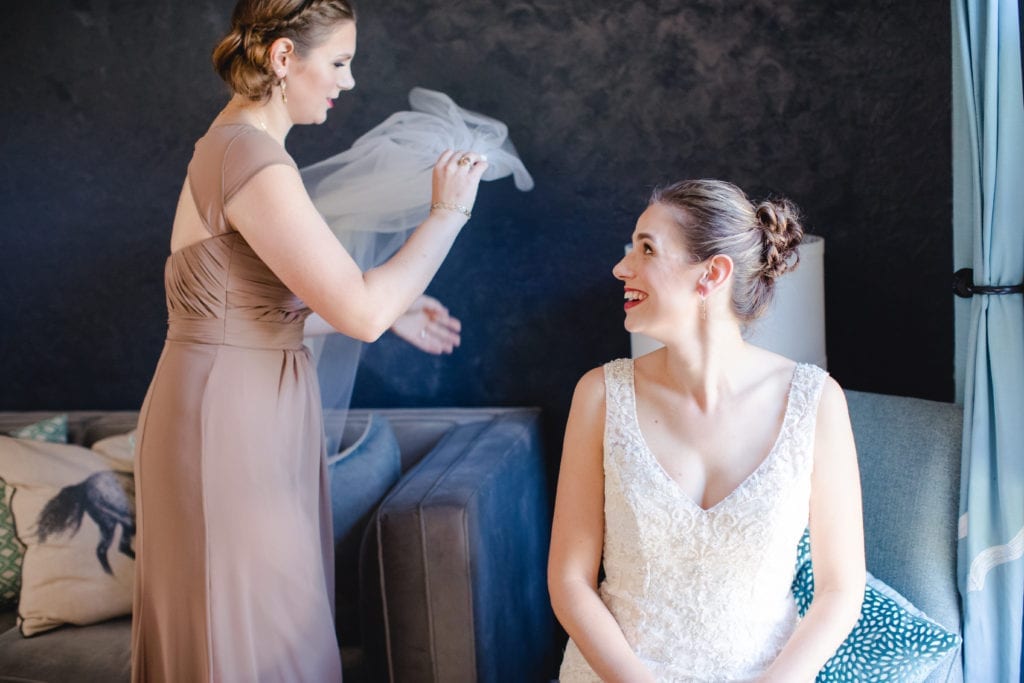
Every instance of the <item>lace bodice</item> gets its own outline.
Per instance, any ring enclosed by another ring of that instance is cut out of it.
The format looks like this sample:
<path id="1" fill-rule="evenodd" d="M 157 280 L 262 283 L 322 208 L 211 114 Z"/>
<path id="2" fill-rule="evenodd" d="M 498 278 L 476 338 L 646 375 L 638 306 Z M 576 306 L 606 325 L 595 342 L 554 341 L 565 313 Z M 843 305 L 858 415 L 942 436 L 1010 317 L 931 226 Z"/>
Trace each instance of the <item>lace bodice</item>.
<path id="1" fill-rule="evenodd" d="M 798 617 L 790 587 L 794 573 L 797 545 L 808 520 L 815 419 L 825 372 L 813 365 L 796 365 L 781 429 L 772 449 L 757 469 L 724 499 L 709 509 L 700 508 L 669 476 L 646 445 L 637 421 L 632 360 L 624 359 L 605 364 L 606 408 L 604 443 L 605 532 L 603 562 L 606 575 L 599 594 L 619 624 L 628 642 L 662 682 L 752 680 L 772 661 L 791 634 Z M 570 640 L 560 674 L 561 683 L 598 680 Z"/>

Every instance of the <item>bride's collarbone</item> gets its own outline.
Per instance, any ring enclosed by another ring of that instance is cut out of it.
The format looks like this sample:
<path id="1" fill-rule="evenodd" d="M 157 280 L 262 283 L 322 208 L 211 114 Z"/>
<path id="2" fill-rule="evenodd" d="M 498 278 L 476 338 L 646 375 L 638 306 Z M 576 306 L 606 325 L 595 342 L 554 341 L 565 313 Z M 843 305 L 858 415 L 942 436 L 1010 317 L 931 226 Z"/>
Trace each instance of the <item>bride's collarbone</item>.
<path id="1" fill-rule="evenodd" d="M 655 410 L 637 416 L 641 433 L 648 449 L 665 472 L 695 501 L 717 500 L 725 497 L 753 474 L 769 455 L 779 438 L 782 426 L 783 413 L 763 407 L 748 413 L 707 415 L 666 414 Z"/>

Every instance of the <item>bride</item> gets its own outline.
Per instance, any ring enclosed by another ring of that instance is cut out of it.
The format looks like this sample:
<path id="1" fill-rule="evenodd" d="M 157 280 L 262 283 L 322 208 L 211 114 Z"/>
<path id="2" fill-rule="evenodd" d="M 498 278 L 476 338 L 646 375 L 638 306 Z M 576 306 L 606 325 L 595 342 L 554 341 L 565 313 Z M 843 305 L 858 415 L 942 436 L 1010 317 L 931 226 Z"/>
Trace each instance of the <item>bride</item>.
<path id="1" fill-rule="evenodd" d="M 753 205 L 739 188 L 718 180 L 683 181 L 656 191 L 636 225 L 630 252 L 612 271 L 624 285 L 625 327 L 661 341 L 665 347 L 640 358 L 614 361 L 585 374 L 576 388 L 567 424 L 555 506 L 548 577 L 553 609 L 570 637 L 559 681 L 811 681 L 858 619 L 865 583 L 862 520 L 856 454 L 843 392 L 820 368 L 795 362 L 744 342 L 740 330 L 768 306 L 776 278 L 787 270 L 803 233 L 793 206 L 783 199 Z M 798 541 L 809 523 L 816 585 L 814 603 L 801 621 L 791 591 Z M 598 586 L 601 561 L 606 577 Z"/>

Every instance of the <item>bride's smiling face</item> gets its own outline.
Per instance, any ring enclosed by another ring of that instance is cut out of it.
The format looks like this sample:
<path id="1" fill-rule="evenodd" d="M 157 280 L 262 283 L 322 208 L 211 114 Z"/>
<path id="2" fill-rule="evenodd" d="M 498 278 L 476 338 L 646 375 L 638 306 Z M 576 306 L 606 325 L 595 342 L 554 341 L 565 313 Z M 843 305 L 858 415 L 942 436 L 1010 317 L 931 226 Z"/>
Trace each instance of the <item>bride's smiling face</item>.
<path id="1" fill-rule="evenodd" d="M 352 73 L 352 63 L 356 50 L 356 25 L 354 21 L 344 21 L 323 42 L 301 55 L 296 54 L 287 72 L 286 83 L 287 108 L 292 121 L 297 124 L 322 123 L 326 120 L 327 114 L 342 91 L 350 90 L 356 85 Z"/>
<path id="2" fill-rule="evenodd" d="M 677 328 L 680 320 L 697 314 L 699 303 L 697 284 L 705 269 L 702 264 L 696 262 L 685 246 L 672 210 L 662 204 L 654 203 L 649 206 L 638 219 L 632 238 L 632 249 L 613 269 L 613 275 L 624 283 L 624 309 L 626 313 L 625 328 L 632 332 L 645 332 L 657 337 L 659 328 Z"/>

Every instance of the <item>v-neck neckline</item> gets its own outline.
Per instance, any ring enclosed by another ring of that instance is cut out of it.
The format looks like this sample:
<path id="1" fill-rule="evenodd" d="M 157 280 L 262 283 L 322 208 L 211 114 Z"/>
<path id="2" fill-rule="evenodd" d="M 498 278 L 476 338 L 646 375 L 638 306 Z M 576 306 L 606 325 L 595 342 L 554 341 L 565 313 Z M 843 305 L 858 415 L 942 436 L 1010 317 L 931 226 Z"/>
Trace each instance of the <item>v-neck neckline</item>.
<path id="1" fill-rule="evenodd" d="M 795 365 L 786 396 L 786 405 L 779 430 L 768 452 L 755 469 L 727 494 L 713 505 L 705 508 L 684 491 L 682 487 L 667 471 L 648 444 L 639 423 L 634 364 L 631 360 L 629 381 L 631 393 L 632 422 L 644 451 L 654 467 L 664 478 L 665 482 L 675 493 L 702 514 L 712 514 L 733 498 L 763 471 L 774 458 L 788 429 L 793 413 L 793 399 L 800 363 Z"/>

